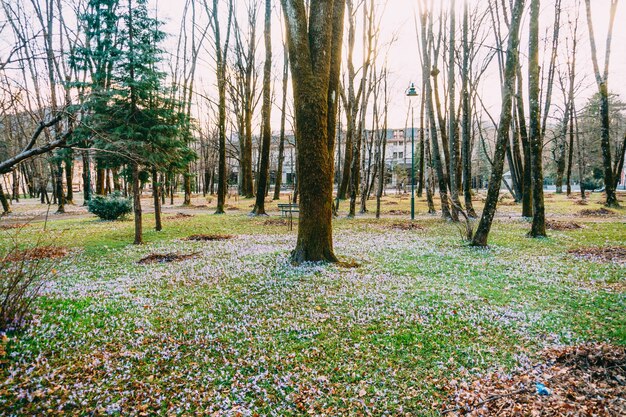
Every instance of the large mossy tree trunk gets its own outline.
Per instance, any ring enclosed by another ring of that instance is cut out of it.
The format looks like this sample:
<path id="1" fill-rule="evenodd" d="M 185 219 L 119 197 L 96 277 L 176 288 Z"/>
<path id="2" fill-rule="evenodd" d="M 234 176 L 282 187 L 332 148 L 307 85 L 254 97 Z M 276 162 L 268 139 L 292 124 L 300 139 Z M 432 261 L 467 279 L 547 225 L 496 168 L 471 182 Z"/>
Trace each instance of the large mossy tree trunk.
<path id="1" fill-rule="evenodd" d="M 502 103 L 500 121 L 498 125 L 496 146 L 487 197 L 479 225 L 472 241 L 473 246 L 486 247 L 487 242 L 498 200 L 502 179 L 504 161 L 509 138 L 512 115 L 512 101 L 515 90 L 516 74 L 518 62 L 519 34 L 524 5 L 524 0 L 516 0 L 512 14 L 506 57 Z"/>
<path id="2" fill-rule="evenodd" d="M 332 233 L 332 205 L 334 158 L 334 133 L 338 95 L 345 0 L 321 0 L 311 3 L 308 14 L 304 0 L 281 0 L 287 28 L 287 36 L 294 94 L 298 161 L 297 174 L 300 197 L 300 217 L 296 247 L 292 253 L 292 260 L 295 264 L 308 261 L 337 261 L 333 248 Z"/>

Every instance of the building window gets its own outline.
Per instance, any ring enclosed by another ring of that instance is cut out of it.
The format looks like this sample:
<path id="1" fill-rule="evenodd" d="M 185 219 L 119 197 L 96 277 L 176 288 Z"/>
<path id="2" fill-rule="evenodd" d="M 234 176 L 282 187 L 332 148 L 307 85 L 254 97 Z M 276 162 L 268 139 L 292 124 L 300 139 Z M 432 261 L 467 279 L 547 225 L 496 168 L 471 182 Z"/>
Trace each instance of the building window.
<path id="1" fill-rule="evenodd" d="M 393 158 L 396 159 L 398 158 L 398 153 L 396 152 L 393 153 Z"/>
<path id="2" fill-rule="evenodd" d="M 400 152 L 399 154 L 399 158 L 402 159 L 403 157 L 403 152 Z"/>

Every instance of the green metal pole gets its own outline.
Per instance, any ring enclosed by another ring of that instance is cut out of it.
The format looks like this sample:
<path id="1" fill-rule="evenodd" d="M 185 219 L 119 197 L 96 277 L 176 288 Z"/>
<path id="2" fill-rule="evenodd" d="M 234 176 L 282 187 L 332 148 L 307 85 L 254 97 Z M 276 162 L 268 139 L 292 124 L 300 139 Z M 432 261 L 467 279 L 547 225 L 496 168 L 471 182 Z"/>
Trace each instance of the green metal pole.
<path id="1" fill-rule="evenodd" d="M 414 121 L 413 106 L 411 103 L 411 118 L 412 122 L 411 126 L 412 130 L 412 137 L 411 160 L 412 164 L 411 169 L 411 181 L 412 179 L 411 188 L 411 220 L 414 220 L 415 216 L 415 183 L 414 148 Z"/>

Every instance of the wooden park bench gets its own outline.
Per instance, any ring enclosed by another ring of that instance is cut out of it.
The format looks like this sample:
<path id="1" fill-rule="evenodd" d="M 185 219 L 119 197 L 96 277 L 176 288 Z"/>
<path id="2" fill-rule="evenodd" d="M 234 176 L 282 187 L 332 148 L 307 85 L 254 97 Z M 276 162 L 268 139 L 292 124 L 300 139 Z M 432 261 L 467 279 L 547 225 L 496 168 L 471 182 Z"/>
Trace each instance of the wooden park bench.
<path id="1" fill-rule="evenodd" d="M 281 203 L 283 204 L 278 204 L 278 207 L 281 212 L 281 216 L 286 216 L 293 213 L 299 213 L 299 205 L 297 204 L 291 204 Z"/>

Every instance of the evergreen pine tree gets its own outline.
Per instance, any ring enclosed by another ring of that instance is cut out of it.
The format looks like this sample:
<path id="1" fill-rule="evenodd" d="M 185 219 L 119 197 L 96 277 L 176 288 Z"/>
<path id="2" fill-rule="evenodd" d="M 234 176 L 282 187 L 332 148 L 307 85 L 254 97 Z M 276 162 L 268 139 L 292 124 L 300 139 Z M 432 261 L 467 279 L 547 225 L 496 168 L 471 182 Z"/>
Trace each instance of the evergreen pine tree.
<path id="1" fill-rule="evenodd" d="M 181 105 L 169 98 L 164 84 L 165 74 L 157 68 L 163 58 L 159 45 L 165 38 L 165 33 L 160 29 L 161 23 L 149 15 L 146 0 L 127 0 L 126 4 L 118 8 L 118 41 L 112 52 L 106 77 L 110 77 L 104 88 L 99 73 L 92 79 L 93 85 L 89 102 L 90 113 L 86 121 L 94 137 L 93 142 L 110 163 L 125 164 L 130 178 L 134 204 L 135 222 L 135 244 L 142 244 L 142 215 L 140 197 L 140 172 L 144 170 L 153 171 L 168 171 L 185 165 L 196 156 L 188 146 L 190 139 L 190 124 L 186 115 L 180 111 Z M 92 0 L 109 3 L 113 0 Z"/>

